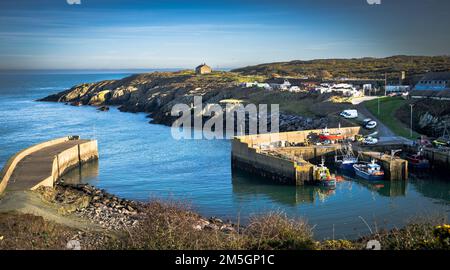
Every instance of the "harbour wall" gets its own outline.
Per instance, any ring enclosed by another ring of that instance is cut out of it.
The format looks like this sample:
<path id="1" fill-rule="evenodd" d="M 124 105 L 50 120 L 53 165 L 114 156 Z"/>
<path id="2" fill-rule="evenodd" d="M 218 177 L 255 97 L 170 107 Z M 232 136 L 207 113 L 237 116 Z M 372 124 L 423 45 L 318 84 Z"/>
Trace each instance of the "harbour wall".
<path id="1" fill-rule="evenodd" d="M 40 183 L 31 189 L 35 189 L 41 186 L 53 186 L 53 184 L 61 175 L 74 168 L 92 160 L 98 159 L 98 146 L 96 140 L 90 140 L 76 145 L 57 154 L 52 160 L 52 166 L 51 173 L 42 179 Z M 11 157 L 4 166 L 0 174 L 0 195 L 4 192 L 12 175 L 18 164 L 21 161 L 28 156 L 47 147 L 53 146 L 64 143 L 71 140 L 79 140 L 78 136 L 69 136 L 67 137 L 59 138 L 41 143 L 22 150 Z"/>
<path id="2" fill-rule="evenodd" d="M 302 185 L 307 181 L 311 181 L 313 173 L 313 165 L 304 160 L 315 158 L 335 151 L 337 146 L 322 147 L 318 146 L 310 147 L 295 147 L 277 148 L 277 152 L 287 155 L 285 157 L 268 154 L 266 151 L 261 150 L 261 145 L 274 143 L 282 141 L 286 141 L 290 143 L 305 143 L 310 133 L 319 133 L 323 130 L 307 130 L 305 131 L 300 131 L 280 133 L 275 133 L 252 135 L 235 137 L 232 142 L 232 167 L 237 168 L 262 177 L 269 178 L 280 184 Z M 349 127 L 351 128 L 329 129 L 329 133 L 340 132 L 346 137 L 352 137 L 360 133 L 360 127 Z M 303 158 L 292 158 L 297 155 Z"/>

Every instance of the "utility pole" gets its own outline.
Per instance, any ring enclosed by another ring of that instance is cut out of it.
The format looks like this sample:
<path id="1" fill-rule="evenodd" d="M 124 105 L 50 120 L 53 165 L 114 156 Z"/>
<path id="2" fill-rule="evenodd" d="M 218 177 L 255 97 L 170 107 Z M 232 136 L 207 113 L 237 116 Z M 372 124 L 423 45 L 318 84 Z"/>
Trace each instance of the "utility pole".
<path id="1" fill-rule="evenodd" d="M 413 110 L 414 104 L 409 104 L 410 108 L 411 108 L 410 123 L 410 138 L 414 137 L 413 136 Z"/>
<path id="2" fill-rule="evenodd" d="M 380 115 L 380 96 L 377 97 L 378 105 L 378 115 Z"/>
<path id="3" fill-rule="evenodd" d="M 387 73 L 385 73 L 385 89 L 384 96 L 386 96 L 387 92 Z"/>

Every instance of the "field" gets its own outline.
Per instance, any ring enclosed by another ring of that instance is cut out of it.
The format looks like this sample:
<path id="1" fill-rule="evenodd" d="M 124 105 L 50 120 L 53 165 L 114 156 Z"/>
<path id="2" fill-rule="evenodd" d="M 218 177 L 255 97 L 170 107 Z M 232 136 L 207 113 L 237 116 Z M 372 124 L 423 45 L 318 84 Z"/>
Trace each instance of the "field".
<path id="1" fill-rule="evenodd" d="M 411 139 L 410 132 L 410 128 L 404 125 L 400 120 L 396 118 L 396 112 L 402 107 L 408 104 L 406 100 L 400 97 L 380 97 L 380 111 L 378 114 L 378 100 L 376 99 L 369 101 L 365 102 L 364 104 L 369 111 L 397 135 L 406 138 Z M 418 138 L 419 134 L 413 131 L 413 138 Z"/>

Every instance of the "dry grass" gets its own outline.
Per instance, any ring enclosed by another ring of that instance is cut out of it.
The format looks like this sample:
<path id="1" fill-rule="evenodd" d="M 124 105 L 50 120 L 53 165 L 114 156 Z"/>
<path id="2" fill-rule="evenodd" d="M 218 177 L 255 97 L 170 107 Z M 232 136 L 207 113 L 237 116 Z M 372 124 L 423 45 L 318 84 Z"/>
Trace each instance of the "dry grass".
<path id="1" fill-rule="evenodd" d="M 144 206 L 142 219 L 139 226 L 119 233 L 106 232 L 100 233 L 87 233 L 81 242 L 83 249 L 128 249 L 151 250 L 349 250 L 364 249 L 368 240 L 379 240 L 383 249 L 388 250 L 443 250 L 450 249 L 450 225 L 437 227 L 443 220 L 437 221 L 424 221 L 409 225 L 401 229 L 396 229 L 386 232 L 378 232 L 355 241 L 338 239 L 319 242 L 314 241 L 312 230 L 305 221 L 297 219 L 291 219 L 281 212 L 273 212 L 251 218 L 248 225 L 233 232 L 224 232 L 219 230 L 209 229 L 198 230 L 194 227 L 202 218 L 187 208 L 184 203 L 153 201 Z M 0 217 L 0 249 L 64 249 L 66 244 L 79 231 L 60 225 L 46 221 L 42 217 L 13 213 L 2 213 Z"/>
<path id="2" fill-rule="evenodd" d="M 129 249 L 173 250 L 189 249 L 189 250 L 212 249 L 238 249 L 242 246 L 241 239 L 237 233 L 231 233 L 227 234 L 220 231 L 206 230 L 198 230 L 194 228 L 200 218 L 198 215 L 190 211 L 183 204 L 175 202 L 161 202 L 155 201 L 147 204 L 143 210 L 143 219 L 138 227 L 128 231 L 125 240 L 125 247 Z"/>
<path id="3" fill-rule="evenodd" d="M 18 249 L 21 250 L 48 249 L 61 249 L 65 247 L 67 242 L 70 237 L 77 233 L 75 230 L 45 220 L 41 217 L 33 216 L 35 215 L 12 213 L 0 213 L 0 250 Z"/>
<path id="4" fill-rule="evenodd" d="M 182 249 L 199 250 L 285 250 L 314 249 L 315 245 L 312 236 L 312 231 L 306 223 L 300 220 L 288 219 L 285 214 L 276 212 L 251 218 L 250 224 L 243 229 L 238 229 L 234 232 L 223 232 L 219 230 L 197 230 L 193 227 L 198 222 L 200 217 L 196 214 L 190 211 L 182 204 L 173 202 L 167 203 L 163 203 L 155 201 L 147 205 L 144 211 L 145 217 L 140 226 L 128 232 L 124 247 L 134 249 L 178 250 Z"/>
<path id="5" fill-rule="evenodd" d="M 313 234 L 311 229 L 303 220 L 289 219 L 283 212 L 272 212 L 265 215 L 252 218 L 248 226 L 244 231 L 244 236 L 246 239 L 246 249 L 269 250 L 292 250 L 315 249 L 315 243 L 313 240 Z"/>
<path id="6" fill-rule="evenodd" d="M 449 238 L 441 238 L 436 235 L 437 224 L 430 222 L 426 222 L 424 223 L 410 224 L 401 229 L 394 229 L 388 232 L 378 233 L 360 240 L 361 244 L 370 239 L 374 239 L 379 241 L 383 250 L 450 250 Z"/>

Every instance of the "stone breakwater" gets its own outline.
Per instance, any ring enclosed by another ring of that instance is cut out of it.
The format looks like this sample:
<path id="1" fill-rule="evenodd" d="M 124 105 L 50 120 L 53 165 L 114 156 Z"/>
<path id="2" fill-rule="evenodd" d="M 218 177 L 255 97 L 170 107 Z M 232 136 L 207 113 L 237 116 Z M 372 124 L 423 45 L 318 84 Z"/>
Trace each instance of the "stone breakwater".
<path id="1" fill-rule="evenodd" d="M 56 205 L 59 214 L 64 216 L 73 215 L 80 218 L 88 220 L 93 223 L 100 226 L 104 229 L 118 231 L 126 229 L 130 229 L 140 225 L 140 221 L 145 218 L 146 212 L 145 213 L 146 203 L 120 198 L 103 190 L 88 184 L 69 184 L 62 179 L 55 183 L 55 188 L 41 187 L 37 191 L 42 196 L 43 200 Z M 194 213 L 191 213 L 196 217 L 191 227 L 196 230 L 203 230 L 220 231 L 229 233 L 237 231 L 237 226 L 229 221 L 225 222 L 216 217 L 206 218 Z"/>
<path id="2" fill-rule="evenodd" d="M 285 132 L 303 130 L 307 130 L 320 129 L 324 128 L 328 126 L 329 122 L 327 118 L 317 118 L 305 117 L 297 115 L 285 114 L 280 114 L 279 124 L 279 128 L 280 132 Z"/>
<path id="3" fill-rule="evenodd" d="M 42 187 L 38 191 L 42 195 L 44 200 L 57 205 L 58 213 L 65 216 L 71 214 L 91 221 L 106 229 L 113 230 L 119 230 L 128 227 L 132 227 L 137 225 L 140 217 L 139 214 L 140 203 L 119 198 L 102 190 L 87 184 L 66 184 L 61 180 L 56 183 L 54 188 L 46 188 Z"/>

